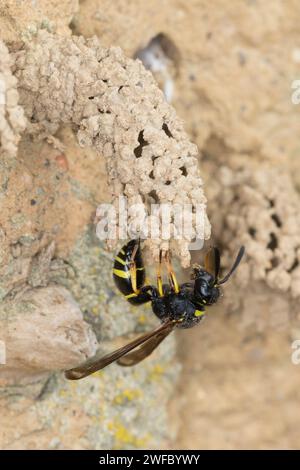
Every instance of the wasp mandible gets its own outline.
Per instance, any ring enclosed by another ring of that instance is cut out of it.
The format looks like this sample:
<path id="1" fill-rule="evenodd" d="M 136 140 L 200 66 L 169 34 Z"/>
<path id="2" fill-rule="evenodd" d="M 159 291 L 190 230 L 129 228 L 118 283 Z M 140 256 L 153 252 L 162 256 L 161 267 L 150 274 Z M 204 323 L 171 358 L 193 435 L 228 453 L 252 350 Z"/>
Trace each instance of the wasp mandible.
<path id="1" fill-rule="evenodd" d="M 150 302 L 153 312 L 161 322 L 160 326 L 136 339 L 119 349 L 100 358 L 95 356 L 77 367 L 66 371 L 64 376 L 71 380 L 81 379 L 105 367 L 115 361 L 122 366 L 133 366 L 149 356 L 158 345 L 176 328 L 190 328 L 198 324 L 205 316 L 206 308 L 217 302 L 220 296 L 220 286 L 227 282 L 240 263 L 245 251 L 244 245 L 241 247 L 231 269 L 222 279 L 219 278 L 220 270 L 220 251 L 215 247 L 209 250 L 205 257 L 204 269 L 199 265 L 194 265 L 192 273 L 192 282 L 178 284 L 171 262 L 170 252 L 166 252 L 164 259 L 167 269 L 169 284 L 163 284 L 161 270 L 163 260 L 161 251 L 156 275 L 157 279 L 157 286 L 145 285 L 146 278 L 139 240 L 130 240 L 119 252 L 115 258 L 113 268 L 113 277 L 116 285 L 127 301 L 136 306 Z"/>

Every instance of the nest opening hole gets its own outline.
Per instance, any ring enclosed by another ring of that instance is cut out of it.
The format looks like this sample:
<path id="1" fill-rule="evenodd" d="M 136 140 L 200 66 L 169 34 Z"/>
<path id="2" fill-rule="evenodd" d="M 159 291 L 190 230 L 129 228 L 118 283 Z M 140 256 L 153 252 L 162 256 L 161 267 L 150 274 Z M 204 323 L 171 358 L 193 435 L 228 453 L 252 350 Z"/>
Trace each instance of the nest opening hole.
<path id="1" fill-rule="evenodd" d="M 173 136 L 170 130 L 169 129 L 168 125 L 165 122 L 162 126 L 162 129 L 169 138 L 173 138 Z"/>
<path id="2" fill-rule="evenodd" d="M 257 231 L 254 227 L 249 227 L 249 228 L 248 232 L 250 236 L 254 239 L 255 239 Z"/>
<path id="3" fill-rule="evenodd" d="M 146 68 L 154 72 L 159 71 L 157 70 L 166 66 L 166 62 L 172 61 L 176 68 L 178 67 L 180 62 L 180 54 L 178 49 L 174 42 L 164 33 L 160 33 L 155 36 L 148 42 L 144 48 L 138 49 L 134 55 L 134 59 L 140 59 L 143 63 Z"/>
<path id="4" fill-rule="evenodd" d="M 275 251 L 275 250 L 278 246 L 278 241 L 276 236 L 272 231 L 270 234 L 270 240 L 267 246 L 267 248 L 273 251 Z"/>
<path id="5" fill-rule="evenodd" d="M 155 201 L 153 202 L 157 204 L 159 203 L 159 198 L 156 191 L 154 190 L 153 190 L 149 192 L 148 196 Z"/>
<path id="6" fill-rule="evenodd" d="M 275 213 L 271 215 L 271 217 L 274 222 L 278 228 L 281 228 L 282 226 L 282 222 L 279 216 Z"/>
<path id="7" fill-rule="evenodd" d="M 142 155 L 142 151 L 145 146 L 149 145 L 149 141 L 148 143 L 144 138 L 144 132 L 143 130 L 139 132 L 138 139 L 139 145 L 134 149 L 134 153 L 136 157 L 136 158 L 140 158 Z"/>
<path id="8" fill-rule="evenodd" d="M 185 166 L 181 166 L 183 167 L 180 167 L 180 169 L 182 173 L 182 175 L 186 177 L 187 175 L 187 170 Z"/>

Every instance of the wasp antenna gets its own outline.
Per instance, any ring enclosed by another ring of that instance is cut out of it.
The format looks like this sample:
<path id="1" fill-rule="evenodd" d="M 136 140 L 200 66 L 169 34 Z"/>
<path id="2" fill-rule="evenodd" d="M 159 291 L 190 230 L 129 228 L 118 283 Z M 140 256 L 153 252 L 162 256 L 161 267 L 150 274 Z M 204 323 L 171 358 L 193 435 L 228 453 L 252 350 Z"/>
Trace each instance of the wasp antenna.
<path id="1" fill-rule="evenodd" d="M 241 261 L 244 255 L 245 251 L 245 247 L 243 246 L 241 246 L 235 261 L 232 267 L 222 280 L 218 281 L 218 285 L 224 284 L 224 283 L 228 281 L 228 280 L 237 268 Z"/>

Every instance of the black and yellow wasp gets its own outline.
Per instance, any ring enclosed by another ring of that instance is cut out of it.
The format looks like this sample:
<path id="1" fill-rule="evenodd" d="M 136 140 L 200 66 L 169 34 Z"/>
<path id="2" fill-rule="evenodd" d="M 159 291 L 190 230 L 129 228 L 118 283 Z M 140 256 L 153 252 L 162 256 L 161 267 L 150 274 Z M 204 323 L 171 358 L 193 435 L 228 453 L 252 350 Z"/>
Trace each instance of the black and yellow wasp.
<path id="1" fill-rule="evenodd" d="M 207 254 L 205 258 L 205 270 L 198 265 L 193 267 L 192 281 L 179 285 L 172 267 L 169 251 L 165 254 L 164 259 L 167 268 L 169 284 L 163 284 L 161 275 L 162 253 L 160 253 L 160 258 L 157 269 L 157 286 L 145 285 L 145 269 L 142 258 L 139 240 L 132 240 L 123 247 L 115 258 L 113 269 L 113 278 L 118 289 L 131 304 L 138 305 L 150 302 L 154 313 L 161 321 L 161 325 L 117 350 L 101 358 L 93 357 L 81 365 L 65 372 L 66 378 L 74 380 L 83 378 L 105 367 L 115 361 L 122 366 L 131 366 L 137 364 L 145 358 L 176 328 L 190 328 L 199 323 L 205 317 L 205 308 L 217 302 L 220 295 L 220 286 L 227 281 L 238 266 L 244 254 L 245 248 L 241 247 L 232 267 L 225 277 L 219 280 L 220 262 L 220 254 L 218 249 L 214 247 Z"/>

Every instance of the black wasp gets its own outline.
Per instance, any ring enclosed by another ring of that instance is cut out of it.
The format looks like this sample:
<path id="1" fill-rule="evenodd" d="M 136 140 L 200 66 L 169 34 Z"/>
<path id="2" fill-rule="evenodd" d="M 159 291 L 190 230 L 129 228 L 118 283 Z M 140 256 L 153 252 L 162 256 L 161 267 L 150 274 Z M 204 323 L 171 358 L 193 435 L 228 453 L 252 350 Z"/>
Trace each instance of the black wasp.
<path id="1" fill-rule="evenodd" d="M 161 325 L 117 350 L 101 358 L 93 357 L 81 365 L 65 372 L 66 378 L 74 380 L 83 378 L 105 367 L 115 361 L 122 366 L 131 366 L 137 364 L 145 358 L 176 328 L 189 328 L 194 326 L 202 320 L 205 314 L 205 308 L 217 302 L 220 295 L 220 286 L 226 282 L 238 266 L 244 254 L 245 248 L 241 247 L 231 269 L 223 278 L 219 280 L 220 262 L 220 251 L 214 247 L 205 256 L 205 270 L 198 265 L 193 266 L 192 281 L 179 285 L 172 267 L 169 251 L 165 254 L 164 259 L 167 268 L 169 284 L 163 284 L 161 275 L 162 253 L 157 268 L 157 287 L 150 285 L 145 285 L 145 270 L 142 259 L 139 240 L 132 240 L 120 250 L 115 258 L 113 269 L 113 277 L 118 289 L 131 304 L 138 305 L 150 302 L 154 313 L 161 321 Z"/>

